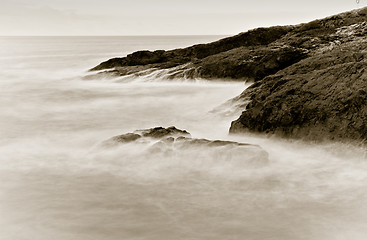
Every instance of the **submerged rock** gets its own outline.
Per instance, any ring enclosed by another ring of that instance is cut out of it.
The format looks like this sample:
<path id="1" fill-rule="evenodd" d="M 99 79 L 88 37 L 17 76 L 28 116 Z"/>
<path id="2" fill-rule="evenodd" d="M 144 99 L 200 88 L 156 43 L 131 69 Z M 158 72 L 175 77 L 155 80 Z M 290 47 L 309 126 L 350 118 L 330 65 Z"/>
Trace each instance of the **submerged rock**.
<path id="1" fill-rule="evenodd" d="M 182 155 L 199 160 L 204 159 L 228 160 L 235 161 L 242 161 L 253 166 L 261 166 L 268 163 L 268 155 L 262 148 L 257 145 L 228 141 L 216 140 L 200 139 L 192 138 L 190 134 L 185 130 L 178 129 L 172 126 L 167 128 L 159 127 L 142 130 L 138 130 L 134 132 L 120 135 L 111 138 L 103 142 L 101 146 L 110 148 L 113 147 L 122 146 L 125 144 L 135 144 L 142 145 L 141 152 L 152 154 L 152 157 L 156 156 L 160 157 L 173 158 L 178 155 Z"/>

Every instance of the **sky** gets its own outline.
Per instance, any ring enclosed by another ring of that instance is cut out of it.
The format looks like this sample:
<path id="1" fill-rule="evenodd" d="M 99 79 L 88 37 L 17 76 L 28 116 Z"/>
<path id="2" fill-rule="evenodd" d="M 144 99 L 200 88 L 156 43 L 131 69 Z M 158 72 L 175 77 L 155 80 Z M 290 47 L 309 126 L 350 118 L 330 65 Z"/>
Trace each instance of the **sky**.
<path id="1" fill-rule="evenodd" d="M 230 35 L 235 34 L 259 27 L 296 24 L 367 6 L 367 0 L 360 0 L 359 4 L 354 0 L 219 0 L 104 0 L 0 0 L 0 36 L 39 36 L 78 36 L 85 35 L 89 36 L 145 35 Z"/>

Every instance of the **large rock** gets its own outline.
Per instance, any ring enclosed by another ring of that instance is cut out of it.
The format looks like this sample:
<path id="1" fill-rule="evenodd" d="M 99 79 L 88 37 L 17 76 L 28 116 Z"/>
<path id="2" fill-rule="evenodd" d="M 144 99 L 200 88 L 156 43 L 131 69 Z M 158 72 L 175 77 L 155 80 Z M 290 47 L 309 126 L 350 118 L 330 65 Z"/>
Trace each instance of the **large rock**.
<path id="1" fill-rule="evenodd" d="M 230 129 L 231 133 L 248 132 L 258 132 L 273 133 L 283 136 L 316 140 L 330 139 L 345 140 L 367 140 L 367 22 L 362 22 L 338 28 L 328 36 L 335 40 L 326 45 L 320 45 L 311 56 L 262 80 L 244 91 L 238 99 L 250 102 L 239 118 L 233 122 Z M 366 10 L 359 13 L 364 16 Z"/>

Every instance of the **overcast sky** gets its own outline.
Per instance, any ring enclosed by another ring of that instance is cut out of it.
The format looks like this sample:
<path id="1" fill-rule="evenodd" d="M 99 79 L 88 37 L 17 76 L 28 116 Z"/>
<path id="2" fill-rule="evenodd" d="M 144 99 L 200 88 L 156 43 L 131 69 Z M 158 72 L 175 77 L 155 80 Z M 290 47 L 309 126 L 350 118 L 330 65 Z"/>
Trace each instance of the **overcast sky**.
<path id="1" fill-rule="evenodd" d="M 257 27 L 266 26 L 295 24 L 366 6 L 367 0 L 360 0 L 359 4 L 354 0 L 244 0 L 122 0 L 0 0 L 0 35 L 110 35 L 227 35 L 239 33 Z"/>

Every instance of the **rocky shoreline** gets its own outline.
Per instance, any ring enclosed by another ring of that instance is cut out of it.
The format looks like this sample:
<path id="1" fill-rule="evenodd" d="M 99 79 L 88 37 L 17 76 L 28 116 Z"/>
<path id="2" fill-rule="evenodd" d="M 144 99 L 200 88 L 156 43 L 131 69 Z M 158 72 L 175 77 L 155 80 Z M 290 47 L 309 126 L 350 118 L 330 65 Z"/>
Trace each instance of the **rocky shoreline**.
<path id="1" fill-rule="evenodd" d="M 363 8 L 295 26 L 282 26 L 256 29 L 211 43 L 196 45 L 184 49 L 149 51 L 139 51 L 122 58 L 114 58 L 102 63 L 91 70 L 107 75 L 122 76 L 131 74 L 144 75 L 145 70 L 149 72 L 164 69 L 171 72 L 168 78 L 195 78 L 251 81 L 255 83 L 232 101 L 245 102 L 241 116 L 231 124 L 230 133 L 254 132 L 274 134 L 287 137 L 317 140 L 352 140 L 363 141 L 367 139 L 367 75 L 366 71 L 367 67 L 367 8 Z"/>

